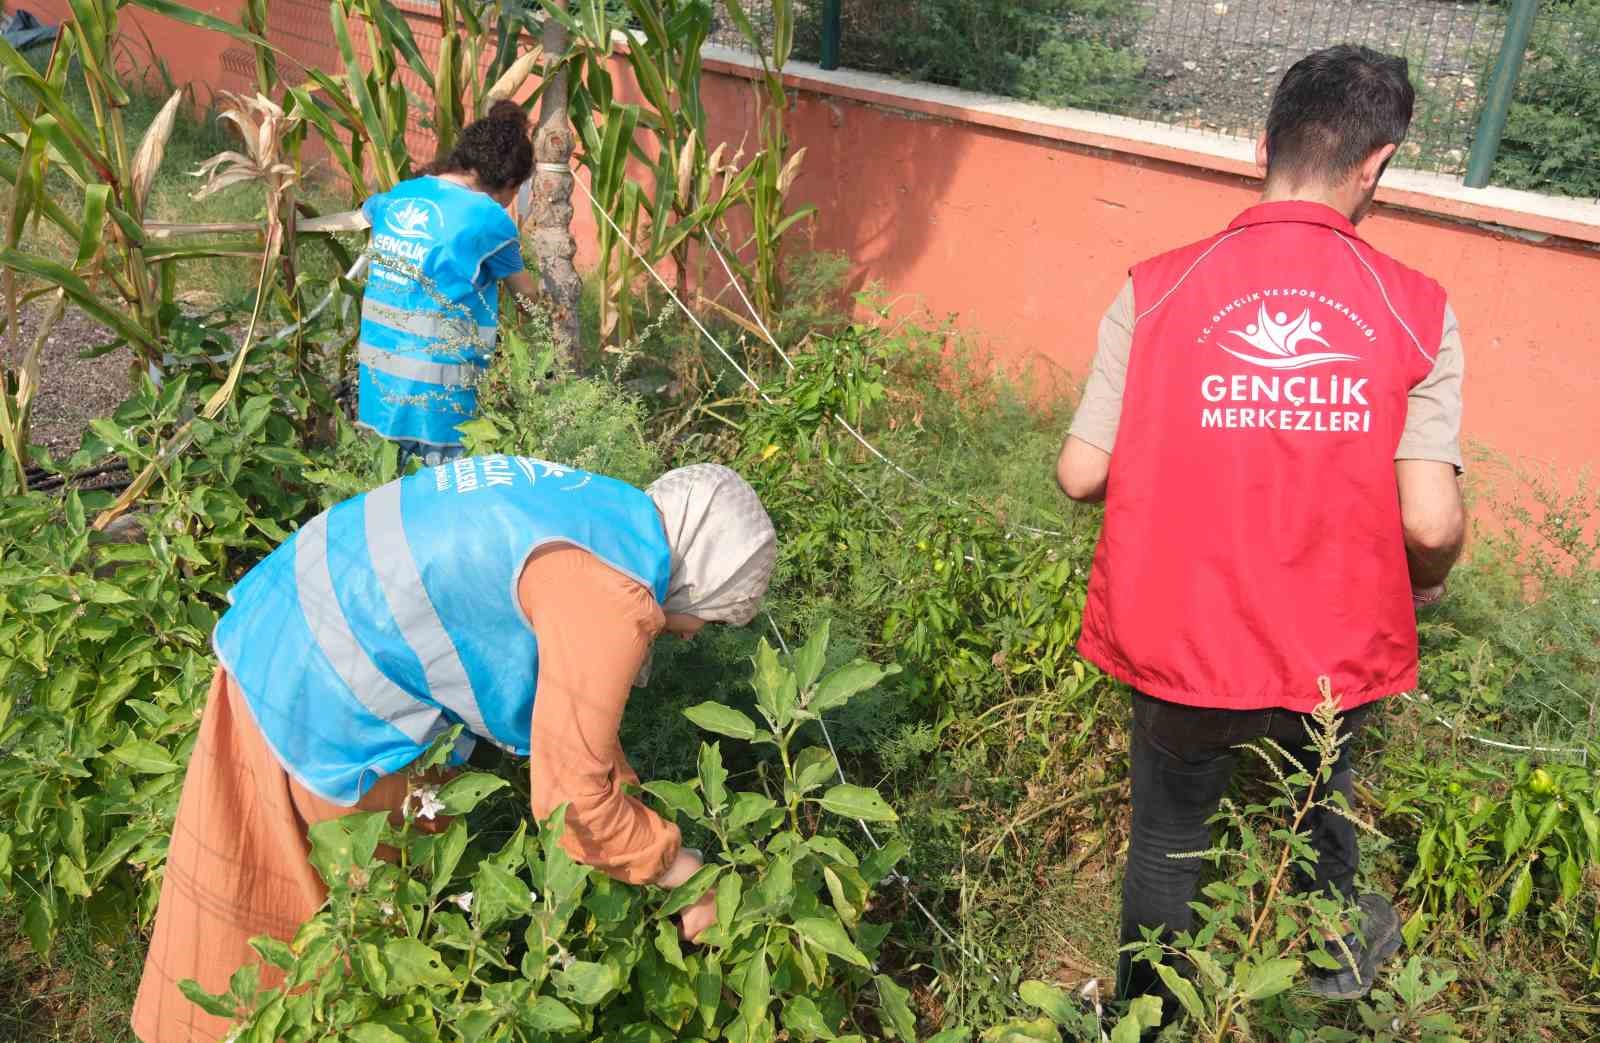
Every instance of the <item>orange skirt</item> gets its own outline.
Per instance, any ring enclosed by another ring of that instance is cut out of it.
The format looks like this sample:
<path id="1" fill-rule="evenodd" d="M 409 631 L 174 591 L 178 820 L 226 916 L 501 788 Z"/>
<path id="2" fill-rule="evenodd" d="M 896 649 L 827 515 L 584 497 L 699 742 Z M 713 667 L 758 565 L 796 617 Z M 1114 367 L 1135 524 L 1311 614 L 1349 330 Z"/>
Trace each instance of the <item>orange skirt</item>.
<path id="1" fill-rule="evenodd" d="M 309 861 L 308 829 L 314 824 L 358 810 L 398 810 L 406 793 L 407 779 L 398 773 L 381 779 L 356 808 L 342 807 L 320 798 L 293 781 L 267 746 L 236 684 L 220 667 L 214 675 L 195 748 L 187 771 L 168 855 L 153 934 L 132 1018 L 133 1033 L 144 1043 L 213 1043 L 226 1037 L 231 1023 L 200 1010 L 182 995 L 177 983 L 191 978 L 211 993 L 226 993 L 230 976 L 247 962 L 259 964 L 264 989 L 281 983 L 283 974 L 261 962 L 248 940 L 267 934 L 287 942 L 326 899 L 326 888 Z"/>

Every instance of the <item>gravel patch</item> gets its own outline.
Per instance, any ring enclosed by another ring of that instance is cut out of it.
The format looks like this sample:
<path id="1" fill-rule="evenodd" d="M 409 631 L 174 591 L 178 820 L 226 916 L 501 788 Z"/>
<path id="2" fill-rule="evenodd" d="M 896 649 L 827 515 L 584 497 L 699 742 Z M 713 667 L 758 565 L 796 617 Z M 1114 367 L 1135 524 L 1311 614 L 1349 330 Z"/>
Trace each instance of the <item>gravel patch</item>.
<path id="1" fill-rule="evenodd" d="M 31 441 L 48 449 L 59 460 L 77 450 L 82 432 L 91 419 L 109 416 L 130 392 L 130 354 L 126 346 L 91 360 L 80 357 L 84 350 L 104 345 L 112 339 L 107 330 L 70 306 L 50 333 L 40 357 L 41 383 L 34 401 L 30 431 Z M 49 310 L 41 303 L 37 302 L 22 312 L 19 325 L 18 351 L 30 346 Z M 6 365 L 11 368 L 20 362 L 6 350 Z"/>

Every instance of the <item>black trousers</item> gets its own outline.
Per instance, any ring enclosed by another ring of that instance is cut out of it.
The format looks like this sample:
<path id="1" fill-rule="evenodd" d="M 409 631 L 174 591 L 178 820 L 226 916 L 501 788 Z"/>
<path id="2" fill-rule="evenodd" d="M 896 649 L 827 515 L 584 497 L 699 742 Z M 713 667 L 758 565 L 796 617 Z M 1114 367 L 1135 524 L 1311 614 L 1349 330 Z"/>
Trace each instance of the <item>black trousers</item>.
<path id="1" fill-rule="evenodd" d="M 1212 847 L 1211 817 L 1216 813 L 1241 752 L 1235 746 L 1271 737 L 1314 772 L 1318 761 L 1305 730 L 1309 715 L 1283 710 L 1248 711 L 1193 708 L 1134 692 L 1130 762 L 1132 789 L 1132 826 L 1123 891 L 1121 940 L 1124 944 L 1142 939 L 1142 928 L 1163 928 L 1168 934 L 1191 929 L 1194 915 L 1188 904 L 1194 899 L 1204 859 L 1176 859 L 1168 856 Z M 1340 815 L 1314 810 L 1305 823 L 1319 857 L 1315 879 L 1295 882 L 1303 889 L 1331 888 L 1352 899 L 1359 855 L 1356 828 Z M 1150 964 L 1133 964 L 1125 954 L 1119 959 L 1118 990 L 1122 998 L 1164 992 Z M 1353 801 L 1348 742 L 1344 747 L 1328 786 Z M 1343 732 L 1358 731 L 1371 705 L 1344 714 Z"/>

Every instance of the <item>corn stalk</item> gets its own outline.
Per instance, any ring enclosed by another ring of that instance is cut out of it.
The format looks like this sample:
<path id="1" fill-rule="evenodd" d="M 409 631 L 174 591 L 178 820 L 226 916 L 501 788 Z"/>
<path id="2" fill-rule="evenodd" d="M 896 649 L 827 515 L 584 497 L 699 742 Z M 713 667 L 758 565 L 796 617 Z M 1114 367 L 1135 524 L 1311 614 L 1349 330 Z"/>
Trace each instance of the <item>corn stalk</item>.
<path id="1" fill-rule="evenodd" d="M 680 297 L 687 297 L 693 263 L 693 246 L 733 215 L 747 210 L 754 233 L 741 249 L 754 249 L 756 301 L 764 319 L 771 319 L 783 301 L 779 249 L 783 235 L 813 211 L 786 212 L 786 197 L 804 153 L 788 154 L 784 121 L 787 105 L 780 72 L 792 46 L 792 2 L 777 0 L 773 7 L 780 31 L 763 60 L 760 150 L 745 163 L 742 149 L 729 158 L 726 144 L 712 148 L 707 138 L 707 117 L 700 93 L 702 73 L 701 50 L 712 24 L 713 10 L 708 0 L 626 0 L 632 27 L 608 18 L 606 4 L 585 0 L 570 12 L 554 0 L 542 0 L 547 17 L 561 19 L 571 35 L 569 103 L 571 119 L 584 146 L 582 155 L 596 203 L 623 232 L 619 234 L 597 214 L 602 337 L 628 342 L 634 335 L 631 301 L 643 264 L 673 263 Z M 612 68 L 619 52 L 643 100 L 643 106 L 621 103 Z M 728 10 L 759 49 L 765 46 L 736 1 Z M 623 33 L 625 47 L 613 47 L 616 33 Z M 633 176 L 629 169 L 647 170 L 648 177 Z M 748 280 L 753 273 L 741 264 L 740 272 Z"/>
<path id="2" fill-rule="evenodd" d="M 806 149 L 791 152 L 787 131 L 788 95 L 783 82 L 783 71 L 792 53 L 795 21 L 793 0 L 771 0 L 772 29 L 769 39 L 758 33 L 739 0 L 727 0 L 727 9 L 762 65 L 762 77 L 756 84 L 760 147 L 751 164 L 756 168 L 751 179 L 748 204 L 752 229 L 739 254 L 754 256 L 753 271 L 745 270 L 746 277 L 753 275 L 754 303 L 762 321 L 772 326 L 784 304 L 782 272 L 782 240 L 789 231 L 815 213 L 814 205 L 790 209 L 787 196 L 798 176 Z"/>
<path id="3" fill-rule="evenodd" d="M 293 193 L 299 178 L 296 168 L 285 160 L 285 143 L 294 137 L 298 120 L 263 95 L 250 98 L 224 93 L 230 107 L 220 117 L 234 125 L 242 137 L 244 151 L 225 151 L 206 161 L 196 173 L 207 180 L 196 198 L 201 198 L 240 183 L 255 183 L 264 190 L 266 221 L 255 302 L 245 336 L 234 357 L 225 381 L 200 410 L 199 418 L 214 420 L 230 402 L 255 343 L 272 286 L 271 276 L 280 259 L 286 239 L 293 233 Z M 102 531 L 146 493 L 162 469 L 192 442 L 195 419 L 181 425 L 112 505 L 95 518 L 94 529 Z"/>
<path id="4" fill-rule="evenodd" d="M 10 187 L 10 206 L 0 246 L 8 355 L 20 367 L 16 383 L 0 389 L 0 442 L 23 482 L 29 404 L 38 387 L 37 355 L 69 302 L 133 348 L 136 372 L 159 361 L 174 282 L 166 266 L 176 261 L 216 255 L 215 247 L 153 246 L 144 227 L 150 192 L 177 116 L 181 94 L 172 95 L 137 144 L 130 140 L 123 113 L 131 99 L 114 64 L 122 9 L 137 6 L 256 43 L 249 32 L 168 0 L 69 0 L 73 17 L 64 24 L 44 70 L 37 69 L 12 47 L 0 39 L 0 96 L 13 113 L 18 131 L 0 136 L 0 176 Z M 18 345 L 20 309 L 30 301 L 53 294 L 56 300 L 27 352 Z M 44 256 L 25 247 L 25 238 L 48 222 L 75 248 L 70 257 Z M 74 73 L 88 102 L 86 117 L 70 98 Z"/>
<path id="5" fill-rule="evenodd" d="M 507 98 L 522 90 L 538 63 L 520 53 L 529 19 L 523 11 L 507 9 L 496 0 L 443 0 L 439 5 L 440 50 L 431 65 L 420 50 L 407 15 L 389 0 L 334 0 L 330 7 L 331 28 L 343 69 L 333 72 L 307 67 L 308 83 L 286 89 L 287 109 L 318 133 L 358 202 L 414 175 L 417 165 L 407 141 L 413 102 L 401 74 L 409 69 L 431 100 L 430 127 L 441 154 L 452 148 L 464 126 L 488 108 L 494 84 Z"/>

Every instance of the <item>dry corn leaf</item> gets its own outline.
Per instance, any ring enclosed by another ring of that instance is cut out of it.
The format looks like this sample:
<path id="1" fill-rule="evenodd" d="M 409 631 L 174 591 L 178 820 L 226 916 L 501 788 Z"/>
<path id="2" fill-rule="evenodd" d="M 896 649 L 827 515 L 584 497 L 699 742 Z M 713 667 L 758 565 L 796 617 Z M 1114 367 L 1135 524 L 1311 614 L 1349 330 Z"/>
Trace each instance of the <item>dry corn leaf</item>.
<path id="1" fill-rule="evenodd" d="M 500 100 L 512 99 L 521 89 L 532 75 L 542 64 L 544 53 L 541 47 L 536 47 L 518 58 L 496 81 L 490 88 L 486 96 L 486 104 L 491 105 Z"/>
<path id="2" fill-rule="evenodd" d="M 134 159 L 131 202 L 133 216 L 137 219 L 144 215 L 151 186 L 164 157 L 165 149 L 174 127 L 177 110 L 182 98 L 182 91 L 177 91 L 169 98 L 147 129 Z"/>
<path id="3" fill-rule="evenodd" d="M 694 159 L 698 150 L 697 130 L 691 129 L 678 157 L 676 174 L 677 178 L 677 203 L 680 208 L 686 207 L 688 203 Z"/>
<path id="4" fill-rule="evenodd" d="M 797 177 L 807 149 L 802 147 L 793 154 L 785 165 L 779 176 L 777 187 L 780 196 L 786 195 L 789 189 Z"/>

